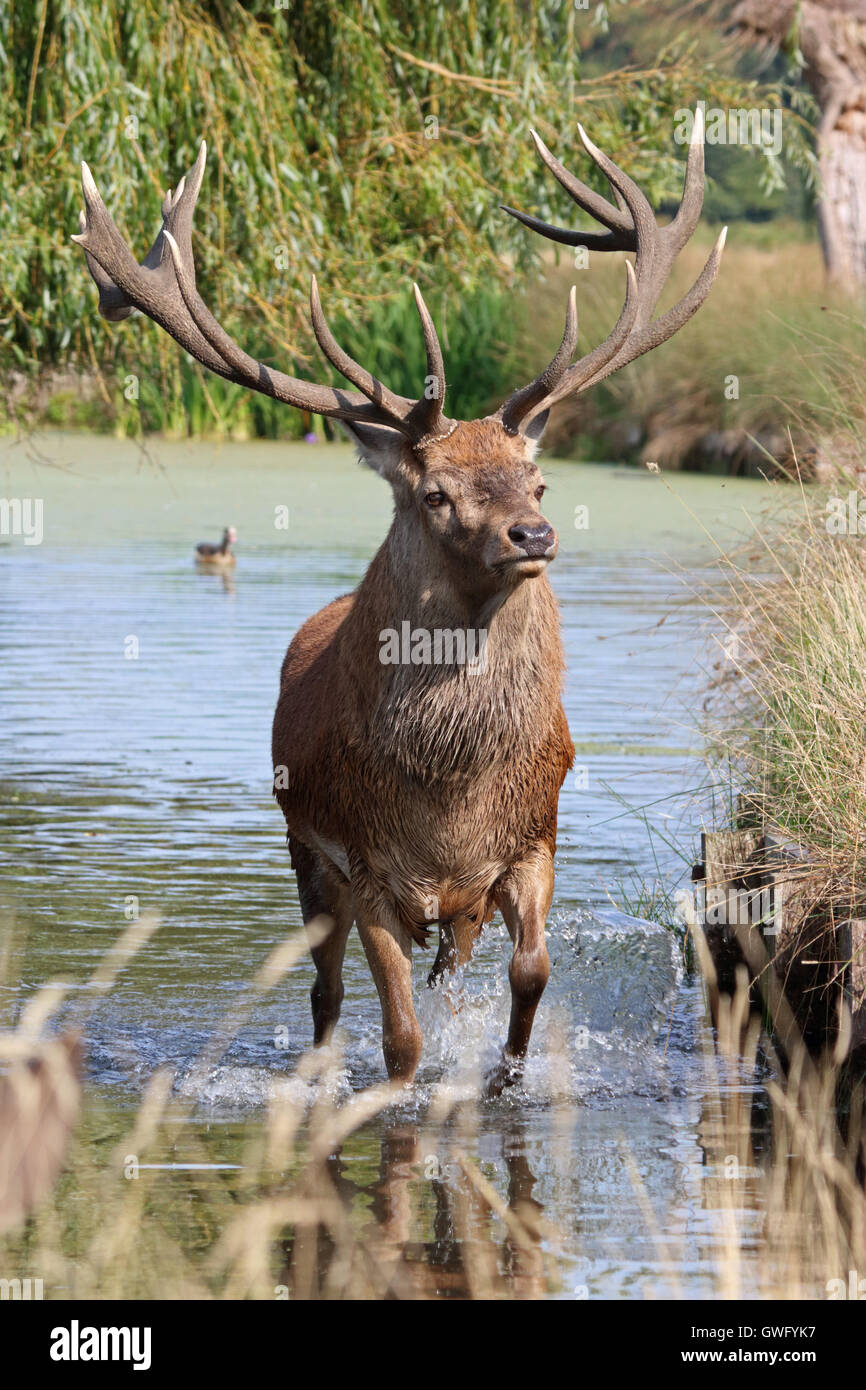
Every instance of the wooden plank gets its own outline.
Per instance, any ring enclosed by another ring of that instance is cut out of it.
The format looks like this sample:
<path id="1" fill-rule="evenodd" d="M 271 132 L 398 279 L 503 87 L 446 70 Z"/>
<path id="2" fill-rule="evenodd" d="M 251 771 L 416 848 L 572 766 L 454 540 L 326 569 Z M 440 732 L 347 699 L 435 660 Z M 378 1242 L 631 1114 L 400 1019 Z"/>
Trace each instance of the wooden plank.
<path id="1" fill-rule="evenodd" d="M 749 867 L 760 842 L 760 832 L 756 830 L 703 832 L 702 840 L 703 878 L 705 899 L 702 925 L 718 979 L 718 988 L 723 993 L 732 994 L 736 987 L 736 969 L 746 961 L 737 940 L 736 923 L 750 920 L 755 885 L 753 872 Z"/>
<path id="2" fill-rule="evenodd" d="M 839 924 L 837 931 L 837 958 L 844 971 L 844 983 L 845 997 L 851 1012 L 852 1031 L 851 1054 L 866 1055 L 866 919 L 850 919 Z"/>
<path id="3" fill-rule="evenodd" d="M 837 1030 L 842 982 L 837 966 L 838 948 L 836 926 L 832 915 L 819 900 L 807 850 L 780 831 L 773 829 L 765 832 L 763 839 L 763 862 L 766 879 L 771 885 L 773 922 L 768 946 L 774 969 L 796 1024 L 810 1050 L 818 1053 L 833 1042 Z"/>

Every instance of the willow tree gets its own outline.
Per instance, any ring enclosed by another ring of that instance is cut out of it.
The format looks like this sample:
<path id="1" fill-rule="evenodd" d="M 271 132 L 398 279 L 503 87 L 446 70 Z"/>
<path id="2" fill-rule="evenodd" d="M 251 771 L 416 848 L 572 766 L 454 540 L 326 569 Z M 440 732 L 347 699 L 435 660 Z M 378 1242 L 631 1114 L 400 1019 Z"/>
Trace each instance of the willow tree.
<path id="1" fill-rule="evenodd" d="M 203 135 L 210 147 L 208 184 L 196 215 L 196 251 L 202 290 L 233 335 L 264 360 L 302 376 L 312 351 L 307 302 L 312 271 L 323 281 L 332 318 L 347 340 L 400 301 L 412 315 L 407 286 L 417 278 L 445 330 L 475 293 L 507 294 L 529 255 L 528 238 L 497 210 L 501 200 L 553 220 L 559 207 L 542 178 L 528 133 L 532 125 L 566 157 L 578 146 L 577 119 L 585 120 L 598 144 L 645 186 L 654 204 L 680 190 L 682 151 L 672 140 L 675 112 L 704 98 L 716 106 L 741 105 L 738 83 L 683 45 L 643 71 L 610 72 L 582 88 L 580 58 L 594 15 L 561 0 L 143 0 L 0 0 L 0 378 L 67 366 L 103 381 L 114 400 L 127 371 L 140 377 L 154 411 L 166 402 L 185 402 L 193 386 L 231 407 L 218 380 L 204 379 L 143 324 L 134 335 L 117 333 L 95 319 L 91 291 L 70 238 L 81 204 L 79 161 L 86 159 L 134 246 L 146 248 L 158 224 L 163 192 L 192 163 Z"/>
<path id="2" fill-rule="evenodd" d="M 821 243 L 828 273 L 835 280 L 866 282 L 866 0 L 740 0 L 730 18 L 735 29 L 758 46 L 786 50 L 799 64 L 821 112 L 817 132 L 820 185 L 818 212 Z"/>

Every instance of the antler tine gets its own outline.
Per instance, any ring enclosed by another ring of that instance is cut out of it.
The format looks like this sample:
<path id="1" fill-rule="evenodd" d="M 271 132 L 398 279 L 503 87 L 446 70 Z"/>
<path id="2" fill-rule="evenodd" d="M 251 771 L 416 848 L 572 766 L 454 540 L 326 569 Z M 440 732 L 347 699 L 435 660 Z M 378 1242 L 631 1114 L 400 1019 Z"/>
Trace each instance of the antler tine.
<path id="1" fill-rule="evenodd" d="M 676 245 L 677 252 L 687 243 L 697 226 L 702 208 L 704 188 L 704 121 L 703 108 L 699 105 L 696 109 L 687 157 L 682 196 L 680 205 L 671 223 L 662 230 L 666 238 Z"/>
<path id="2" fill-rule="evenodd" d="M 614 191 L 617 204 L 613 204 L 577 179 L 550 151 L 535 130 L 530 130 L 537 151 L 542 161 L 578 206 L 609 228 L 608 233 L 588 232 L 558 228 L 506 205 L 500 205 L 504 211 L 534 231 L 562 244 L 600 250 L 636 250 L 634 227 L 626 206 L 616 187 Z"/>
<path id="3" fill-rule="evenodd" d="M 513 394 L 501 411 L 500 418 L 504 428 L 511 433 L 516 433 L 522 421 L 530 415 L 534 406 L 546 398 L 551 391 L 557 386 L 569 364 L 576 348 L 578 336 L 578 324 L 576 300 L 576 287 L 572 286 L 569 294 L 564 331 L 560 345 L 553 359 L 535 381 Z"/>
<path id="4" fill-rule="evenodd" d="M 135 260 L 107 210 L 99 193 L 89 167 L 82 162 L 82 187 L 86 209 L 79 217 L 79 232 L 70 239 L 82 246 L 90 272 L 99 290 L 99 313 L 110 321 L 122 321 L 136 308 L 153 318 L 191 353 L 211 369 L 224 376 L 228 374 L 225 364 L 191 322 L 173 288 L 174 275 L 171 263 L 164 254 L 164 225 L 140 267 Z M 176 200 L 175 218 L 180 217 L 182 192 Z M 194 205 L 195 190 L 187 189 L 187 199 Z"/>
<path id="5" fill-rule="evenodd" d="M 542 403 L 542 408 L 546 408 L 563 398 L 581 389 L 615 358 L 626 344 L 634 330 L 640 308 L 640 295 L 637 275 L 630 262 L 626 262 L 626 293 L 622 310 L 615 326 L 608 338 L 570 368 L 557 386 Z"/>
<path id="6" fill-rule="evenodd" d="M 674 220 L 665 227 L 659 227 L 647 200 L 634 183 L 593 144 L 582 127 L 578 128 L 584 147 L 632 208 L 631 191 L 637 192 L 641 209 L 641 226 L 635 216 L 638 245 L 635 266 L 638 288 L 637 315 L 633 331 L 626 338 L 617 353 L 569 389 L 586 389 L 668 339 L 693 316 L 708 294 L 718 270 L 727 230 L 723 229 L 701 273 L 685 296 L 656 321 L 652 317 L 676 256 L 689 239 L 697 225 L 702 207 L 704 186 L 703 117 L 699 106 L 695 116 L 686 167 L 683 198 Z"/>
<path id="7" fill-rule="evenodd" d="M 582 125 L 578 124 L 578 133 L 587 152 L 609 181 L 615 193 L 621 196 L 629 212 L 632 229 L 631 244 L 627 249 L 633 250 L 640 256 L 641 251 L 647 252 L 653 250 L 658 229 L 653 212 L 645 196 L 637 184 L 591 141 Z"/>
<path id="8" fill-rule="evenodd" d="M 422 437 L 436 433 L 442 428 L 444 421 L 443 409 L 446 387 L 444 364 L 441 348 L 433 321 L 419 288 L 416 282 L 413 286 L 414 298 L 424 337 L 427 371 L 427 380 L 424 393 L 417 403 L 413 413 Z M 434 391 L 428 394 L 432 385 Z"/>
<path id="9" fill-rule="evenodd" d="M 622 199 L 627 217 L 631 228 L 628 243 L 637 253 L 635 271 L 628 262 L 625 302 L 617 323 L 607 339 L 569 369 L 564 361 L 557 379 L 544 392 L 539 391 L 541 377 L 506 402 L 501 418 L 515 429 L 525 427 L 533 417 L 560 399 L 576 391 L 621 352 L 638 322 L 641 311 L 641 273 L 647 263 L 651 268 L 654 252 L 654 237 L 658 230 L 648 202 L 636 184 L 588 140 L 581 126 L 579 131 L 588 151 L 607 177 L 615 193 Z M 625 234 L 611 232 L 608 237 L 596 239 L 610 249 L 620 249 Z"/>
<path id="10" fill-rule="evenodd" d="M 184 262 L 189 265 L 194 278 L 194 264 L 192 248 L 192 232 L 194 211 L 202 185 L 206 163 L 207 149 L 206 142 L 202 141 L 195 163 L 187 175 L 182 176 L 173 195 L 168 191 L 163 204 L 164 229 L 174 237 Z M 150 254 L 157 250 L 156 242 Z M 148 264 L 147 256 L 144 263 Z"/>
<path id="11" fill-rule="evenodd" d="M 569 171 L 551 152 L 533 129 L 530 133 L 540 158 L 576 204 L 613 232 L 623 233 L 627 236 L 633 233 L 631 217 L 621 206 L 613 204 L 586 185 Z M 634 249 L 633 243 L 629 249 Z"/>
<path id="12" fill-rule="evenodd" d="M 668 340 L 695 314 L 707 297 L 718 273 L 728 229 L 724 226 L 700 274 L 685 295 L 660 317 L 647 323 L 625 345 L 620 355 L 596 372 L 581 385 L 581 390 L 594 386 L 615 371 Z"/>
<path id="13" fill-rule="evenodd" d="M 203 142 L 193 168 L 162 201 L 163 226 L 143 262 L 139 266 L 106 210 L 87 164 L 81 167 L 86 212 L 79 216 L 79 232 L 72 238 L 83 247 L 88 266 L 99 290 L 100 312 L 109 319 L 122 320 L 136 308 L 160 325 L 198 361 L 227 379 L 294 406 L 333 418 L 387 426 L 415 441 L 418 434 L 417 403 L 393 394 L 344 354 L 335 363 L 353 383 L 360 385 L 365 394 L 361 395 L 299 380 L 262 364 L 241 349 L 224 330 L 197 293 L 192 245 L 193 213 L 203 178 L 207 150 Z M 324 324 L 320 304 L 317 313 Z"/>
<path id="14" fill-rule="evenodd" d="M 536 383 L 513 396 L 499 415 L 523 428 L 532 417 L 569 394 L 587 389 L 674 334 L 696 311 L 704 301 L 717 274 L 726 235 L 721 234 L 702 271 L 690 290 L 669 310 L 654 321 L 653 314 L 675 258 L 695 230 L 702 206 L 704 181 L 703 132 L 702 110 L 697 108 L 685 171 L 683 195 L 677 214 L 667 227 L 659 227 L 648 201 L 635 182 L 596 147 L 579 124 L 578 131 L 586 151 L 608 179 L 617 202 L 616 208 L 573 178 L 534 135 L 540 157 L 573 199 L 611 229 L 607 235 L 578 232 L 570 234 L 511 209 L 505 209 L 527 226 L 560 243 L 593 247 L 599 250 L 628 249 L 636 251 L 634 269 L 628 262 L 626 302 L 613 332 L 603 344 L 560 374 L 560 378 L 542 399 L 535 390 Z"/>
<path id="15" fill-rule="evenodd" d="M 134 307 L 113 282 L 93 255 L 85 249 L 85 258 L 88 269 L 99 291 L 98 310 L 100 316 L 110 321 L 123 321 L 134 311 Z M 87 231 L 87 214 L 80 210 L 78 217 L 79 232 L 70 238 L 83 245 Z M 82 170 L 87 167 L 82 164 Z"/>
<path id="16" fill-rule="evenodd" d="M 369 400 L 383 407 L 392 417 L 404 421 L 415 403 L 392 392 L 340 347 L 327 324 L 321 304 L 316 278 L 314 274 L 311 279 L 310 306 L 313 329 L 318 344 L 327 360 L 348 380 L 358 387 Z"/>
<path id="17" fill-rule="evenodd" d="M 625 235 L 611 232 L 599 233 L 559 228 L 523 212 L 501 203 L 499 208 L 531 230 L 555 242 L 565 245 L 598 250 L 634 250 L 633 243 L 626 244 Z"/>

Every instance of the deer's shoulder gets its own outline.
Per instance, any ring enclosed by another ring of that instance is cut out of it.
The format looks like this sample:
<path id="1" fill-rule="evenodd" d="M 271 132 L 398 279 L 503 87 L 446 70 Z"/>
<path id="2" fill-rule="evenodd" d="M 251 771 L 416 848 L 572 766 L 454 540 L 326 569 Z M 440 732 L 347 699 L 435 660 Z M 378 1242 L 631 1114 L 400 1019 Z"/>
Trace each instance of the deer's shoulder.
<path id="1" fill-rule="evenodd" d="M 283 662 L 281 677 L 281 686 L 311 668 L 331 651 L 334 638 L 353 607 L 355 595 L 350 593 L 339 597 L 314 614 L 302 624 L 290 644 Z"/>

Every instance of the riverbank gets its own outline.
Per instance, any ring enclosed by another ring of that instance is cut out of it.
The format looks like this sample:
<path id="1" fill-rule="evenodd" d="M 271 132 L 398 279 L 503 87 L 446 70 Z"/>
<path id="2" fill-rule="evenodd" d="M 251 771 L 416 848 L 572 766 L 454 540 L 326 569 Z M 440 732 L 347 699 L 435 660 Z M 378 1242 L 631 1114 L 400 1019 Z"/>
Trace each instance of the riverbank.
<path id="1" fill-rule="evenodd" d="M 824 478 L 851 465 L 851 449 L 837 419 L 839 404 L 862 377 L 859 316 L 845 297 L 826 286 L 817 244 L 794 225 L 753 226 L 739 223 L 730 234 L 718 282 L 701 312 L 680 334 L 590 392 L 556 406 L 544 441 L 548 452 L 561 457 L 658 464 L 661 468 L 741 476 Z M 106 325 L 94 317 L 94 329 L 113 358 L 97 371 L 81 362 L 34 377 L 21 373 L 6 376 L 0 430 L 81 429 L 118 437 L 244 441 L 259 437 L 297 440 L 312 432 L 322 442 L 342 439 L 338 427 L 240 391 L 203 371 L 142 318 L 123 325 Z M 578 287 L 582 349 L 604 338 L 618 315 L 622 293 L 622 256 L 595 254 L 578 270 L 564 254 L 557 265 L 552 259 L 516 293 L 490 289 L 467 297 L 458 314 L 448 316 L 446 369 L 469 413 L 492 412 L 522 378 L 531 379 L 559 340 L 569 285 Z M 423 376 L 423 351 L 409 299 L 404 295 L 369 306 L 365 362 L 395 389 L 409 393 Z M 701 228 L 674 268 L 671 296 L 682 294 L 698 274 L 717 229 Z M 325 370 L 314 353 L 303 373 L 313 378 Z M 478 332 L 494 351 L 478 356 Z"/>
<path id="2" fill-rule="evenodd" d="M 725 627 L 724 664 L 716 684 L 711 734 L 714 759 L 726 782 L 735 784 L 761 806 L 781 835 L 804 848 L 816 895 L 839 915 L 860 914 L 866 899 L 866 731 L 863 720 L 866 690 L 866 491 L 853 473 L 835 486 L 803 491 L 797 505 L 787 507 L 783 517 L 768 515 L 761 545 L 766 557 L 764 574 L 757 580 L 739 552 L 726 556 L 721 563 L 718 602 Z"/>
<path id="3" fill-rule="evenodd" d="M 863 830 L 866 819 L 866 675 L 866 498 L 859 471 L 832 487 L 807 490 L 783 514 L 768 514 L 761 540 L 766 559 L 759 575 L 740 552 L 722 556 L 713 605 L 725 628 L 711 701 L 708 748 L 714 776 L 725 790 L 729 813 L 706 835 L 697 876 L 706 886 L 708 912 L 704 925 L 722 988 L 732 992 L 736 967 L 748 965 L 750 979 L 766 982 L 768 957 L 789 1018 L 780 1031 L 804 1038 L 813 1056 L 830 1053 L 859 1075 L 866 1060 L 866 859 Z M 753 999 L 760 1006 L 763 984 Z"/>

